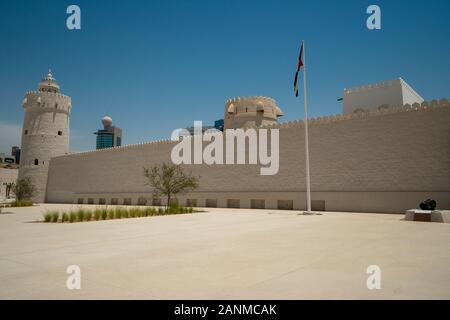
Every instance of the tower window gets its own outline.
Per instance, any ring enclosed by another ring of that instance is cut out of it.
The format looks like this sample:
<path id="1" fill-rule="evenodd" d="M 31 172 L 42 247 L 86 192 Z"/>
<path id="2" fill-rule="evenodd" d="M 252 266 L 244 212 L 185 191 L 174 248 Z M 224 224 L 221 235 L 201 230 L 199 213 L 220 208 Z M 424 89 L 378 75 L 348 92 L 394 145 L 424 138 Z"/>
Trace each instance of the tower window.
<path id="1" fill-rule="evenodd" d="M 55 103 L 55 109 L 59 108 L 58 107 L 58 105 L 59 104 Z"/>
<path id="2" fill-rule="evenodd" d="M 28 134 L 28 130 L 25 130 L 24 134 L 27 135 Z"/>
<path id="3" fill-rule="evenodd" d="M 39 163 L 38 159 L 34 159 L 34 165 L 38 165 L 38 161 Z"/>
<path id="4" fill-rule="evenodd" d="M 58 131 L 58 135 L 61 136 L 62 136 L 62 131 Z"/>

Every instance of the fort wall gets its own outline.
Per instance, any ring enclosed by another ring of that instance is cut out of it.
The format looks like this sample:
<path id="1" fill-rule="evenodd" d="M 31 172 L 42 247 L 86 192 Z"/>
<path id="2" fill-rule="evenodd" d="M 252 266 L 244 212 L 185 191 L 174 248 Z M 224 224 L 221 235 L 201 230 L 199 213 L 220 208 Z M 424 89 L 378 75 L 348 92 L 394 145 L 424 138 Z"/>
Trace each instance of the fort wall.
<path id="1" fill-rule="evenodd" d="M 407 209 L 416 208 L 420 202 L 429 197 L 434 198 L 440 208 L 450 208 L 450 107 L 447 99 L 391 108 L 370 112 L 316 118 L 309 121 L 310 139 L 311 185 L 314 210 L 368 212 L 403 212 Z M 150 203 L 152 198 L 151 190 L 143 174 L 143 168 L 170 161 L 171 149 L 177 142 L 165 140 L 55 157 L 50 162 L 46 202 L 126 204 Z M 178 197 L 179 203 L 197 206 L 286 208 L 303 210 L 306 206 L 305 180 L 304 133 L 303 120 L 263 127 L 269 129 L 280 128 L 280 161 L 278 174 L 270 176 L 260 176 L 260 165 L 185 165 L 187 170 L 200 177 L 200 189 Z"/>

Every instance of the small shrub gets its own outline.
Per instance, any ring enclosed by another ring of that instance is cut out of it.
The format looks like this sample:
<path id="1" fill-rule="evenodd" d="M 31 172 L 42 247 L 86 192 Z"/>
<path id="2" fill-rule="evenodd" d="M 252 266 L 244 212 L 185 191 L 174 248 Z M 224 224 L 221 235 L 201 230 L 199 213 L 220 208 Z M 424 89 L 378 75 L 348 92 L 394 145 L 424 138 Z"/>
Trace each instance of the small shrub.
<path id="1" fill-rule="evenodd" d="M 144 217 L 164 215 L 179 214 L 192 213 L 196 211 L 191 207 L 186 207 L 175 205 L 173 205 L 167 208 L 159 207 L 160 208 L 148 207 L 135 207 L 130 209 L 118 207 L 114 209 L 96 209 L 93 211 L 87 210 L 80 208 L 69 213 L 63 212 L 60 216 L 60 212 L 54 211 L 48 212 L 44 214 L 44 222 L 68 222 L 72 223 L 76 221 L 82 222 L 84 221 L 114 219 Z"/>
<path id="2" fill-rule="evenodd" d="M 82 222 L 84 220 L 85 216 L 85 211 L 83 209 L 79 209 L 81 210 L 78 210 L 77 214 L 77 218 L 79 222 Z"/>
<path id="3" fill-rule="evenodd" d="M 167 209 L 166 213 L 171 214 L 183 213 L 184 207 L 183 207 L 175 204 L 170 206 L 169 205 L 168 211 Z"/>
<path id="4" fill-rule="evenodd" d="M 45 223 L 51 222 L 52 216 L 52 214 L 51 213 L 47 213 L 45 214 L 44 215 L 44 222 L 47 222 Z"/>
<path id="5" fill-rule="evenodd" d="M 100 209 L 96 209 L 94 212 L 94 219 L 97 221 L 101 219 L 101 217 L 102 211 Z"/>
<path id="6" fill-rule="evenodd" d="M 58 222 L 59 218 L 59 214 L 58 212 L 54 212 L 53 211 L 52 216 L 51 222 L 55 223 Z"/>
<path id="7" fill-rule="evenodd" d="M 130 213 L 131 217 L 140 217 L 141 215 L 141 210 L 138 208 L 132 208 L 131 210 L 130 208 Z"/>
<path id="8" fill-rule="evenodd" d="M 33 202 L 30 200 L 17 200 L 13 202 L 8 206 L 13 207 L 24 207 L 33 206 Z"/>

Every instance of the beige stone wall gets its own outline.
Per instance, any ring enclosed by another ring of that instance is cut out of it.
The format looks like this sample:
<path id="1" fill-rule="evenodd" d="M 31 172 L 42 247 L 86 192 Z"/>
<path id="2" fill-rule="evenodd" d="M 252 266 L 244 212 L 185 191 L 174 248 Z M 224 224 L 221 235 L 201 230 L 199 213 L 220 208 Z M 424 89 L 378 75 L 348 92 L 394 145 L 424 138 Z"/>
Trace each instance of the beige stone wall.
<path id="1" fill-rule="evenodd" d="M 436 198 L 440 208 L 450 208 L 450 108 L 447 100 L 419 105 L 394 108 L 377 112 L 313 119 L 310 123 L 310 139 L 312 199 L 316 201 L 314 205 L 320 207 L 324 204 L 326 210 L 368 212 L 402 212 L 406 209 L 417 207 L 419 202 L 429 197 Z M 77 198 L 92 198 L 96 204 L 99 198 L 105 198 L 108 204 L 112 198 L 118 198 L 120 203 L 126 198 L 132 198 L 132 203 L 136 204 L 139 197 L 151 198 L 151 192 L 143 175 L 143 167 L 170 161 L 170 153 L 175 142 L 163 141 L 63 156 L 51 160 L 47 192 L 47 202 L 77 202 Z M 198 206 L 204 206 L 207 199 L 218 199 L 218 207 L 226 207 L 229 199 L 240 199 L 240 207 L 251 207 L 251 200 L 265 200 L 265 208 L 277 208 L 279 200 L 292 200 L 295 209 L 305 209 L 305 179 L 303 121 L 297 121 L 276 126 L 280 131 L 280 166 L 278 174 L 273 176 L 260 176 L 260 165 L 189 165 L 185 167 L 194 174 L 200 176 L 200 188 L 191 194 L 178 196 L 183 205 L 187 199 L 197 199 Z"/>

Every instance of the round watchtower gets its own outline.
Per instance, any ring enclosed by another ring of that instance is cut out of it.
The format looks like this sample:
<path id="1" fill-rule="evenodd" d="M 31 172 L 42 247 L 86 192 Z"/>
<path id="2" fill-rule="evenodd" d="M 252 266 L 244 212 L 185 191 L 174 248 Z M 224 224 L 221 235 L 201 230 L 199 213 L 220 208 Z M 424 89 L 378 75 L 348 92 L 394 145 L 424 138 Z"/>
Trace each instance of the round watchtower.
<path id="1" fill-rule="evenodd" d="M 59 92 L 60 88 L 50 70 L 48 73 L 41 81 L 38 87 L 38 91 L 31 91 L 26 93 L 22 104 L 25 111 L 22 133 L 21 152 L 21 159 L 18 178 L 21 179 L 29 177 L 32 181 L 36 188 L 36 193 L 33 199 L 36 202 L 44 202 L 47 182 L 49 161 L 53 157 L 69 153 L 69 120 L 71 109 L 71 98 Z"/>
<path id="2" fill-rule="evenodd" d="M 227 100 L 225 104 L 224 117 L 224 129 L 228 129 L 243 128 L 251 126 L 258 126 L 274 124 L 278 122 L 278 117 L 283 116 L 283 112 L 277 105 L 275 100 L 269 97 L 257 96 L 251 97 L 239 97 Z"/>

